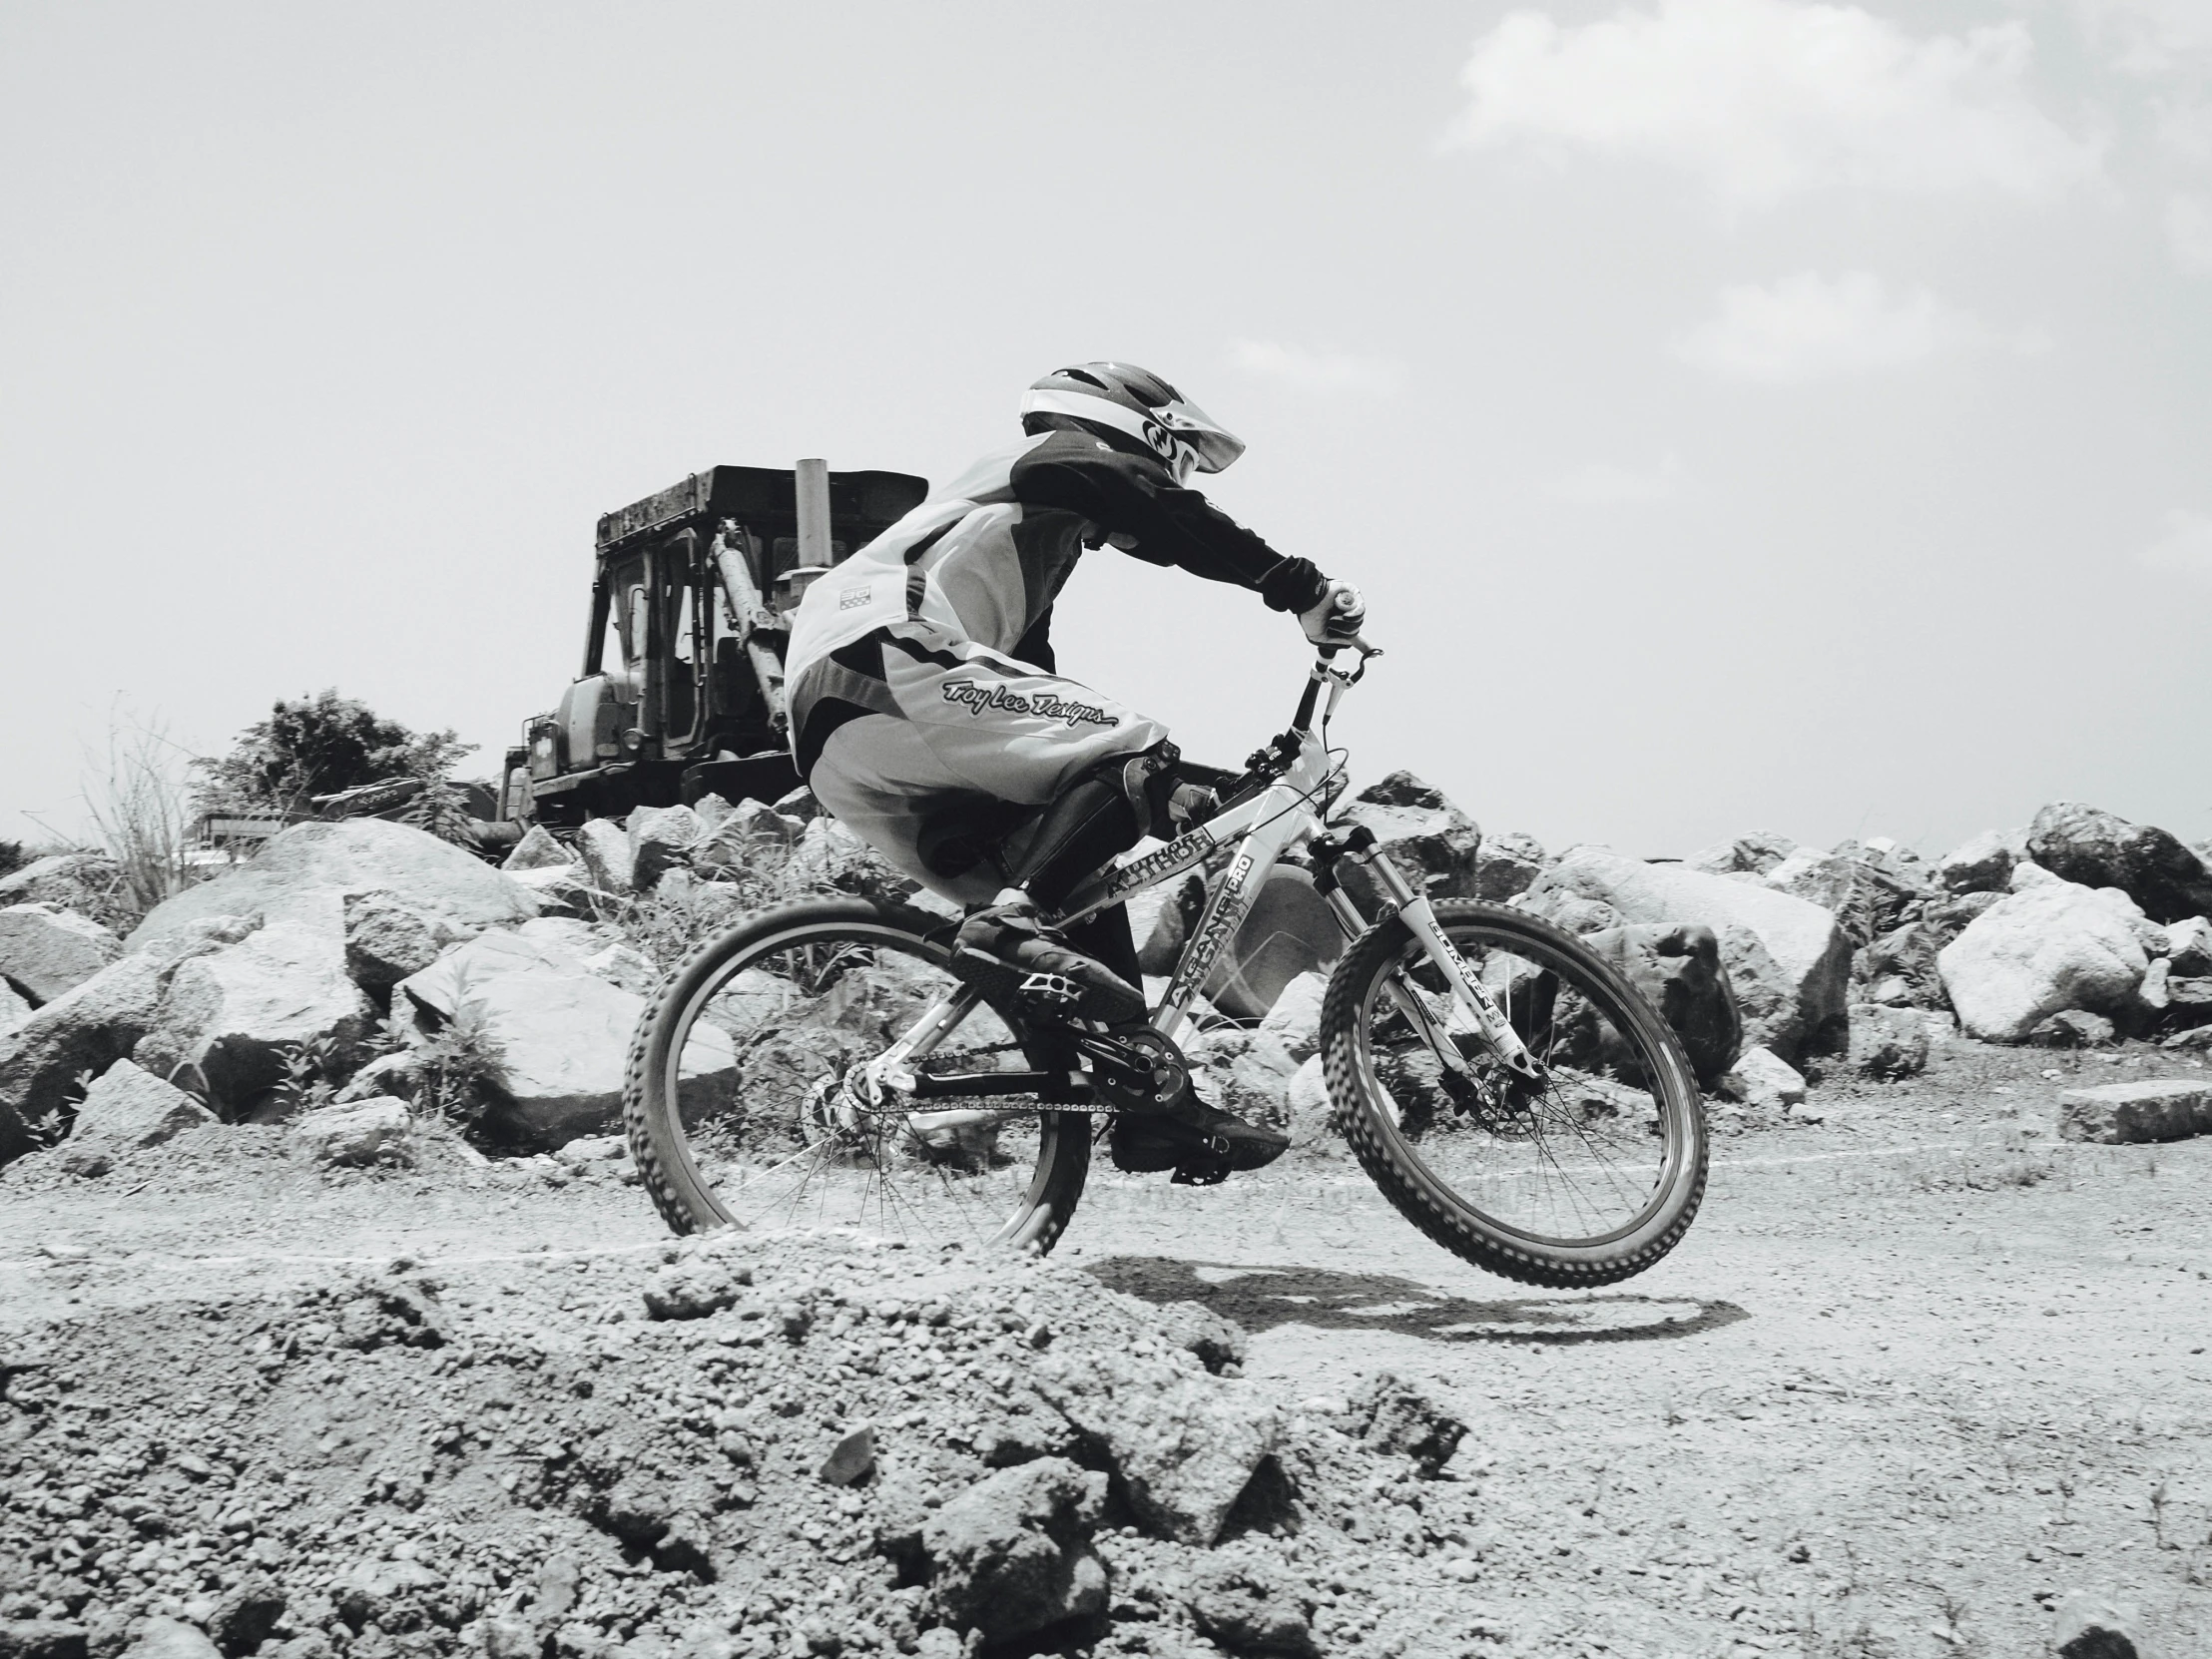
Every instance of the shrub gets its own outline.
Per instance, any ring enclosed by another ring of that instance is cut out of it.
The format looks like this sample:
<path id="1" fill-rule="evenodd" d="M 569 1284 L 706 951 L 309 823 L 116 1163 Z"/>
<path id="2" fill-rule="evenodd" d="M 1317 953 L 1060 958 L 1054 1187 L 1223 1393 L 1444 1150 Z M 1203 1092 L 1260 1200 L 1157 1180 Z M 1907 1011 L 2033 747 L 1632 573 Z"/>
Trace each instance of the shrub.
<path id="1" fill-rule="evenodd" d="M 453 730 L 423 734 L 378 716 L 364 704 L 327 689 L 312 696 L 274 704 L 270 717 L 244 730 L 228 756 L 195 762 L 194 804 L 199 811 L 302 811 L 315 798 L 366 784 L 405 778 L 438 778 L 477 746 L 462 744 Z"/>
<path id="2" fill-rule="evenodd" d="M 0 840 L 0 878 L 12 873 L 31 861 L 31 856 L 21 841 Z"/>

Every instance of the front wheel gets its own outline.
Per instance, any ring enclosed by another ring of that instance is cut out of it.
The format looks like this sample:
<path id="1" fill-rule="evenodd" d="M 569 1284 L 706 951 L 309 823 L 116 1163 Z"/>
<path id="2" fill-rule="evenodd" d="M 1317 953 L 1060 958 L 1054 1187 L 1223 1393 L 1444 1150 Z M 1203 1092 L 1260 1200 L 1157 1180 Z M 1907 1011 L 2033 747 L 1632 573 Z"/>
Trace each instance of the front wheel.
<path id="1" fill-rule="evenodd" d="M 948 930 L 939 919 L 900 905 L 848 899 L 790 904 L 752 917 L 692 953 L 647 1009 L 632 1045 L 625 1080 L 625 1116 L 632 1150 L 647 1188 L 671 1230 L 843 1227 L 909 1245 L 1009 1245 L 1047 1251 L 1067 1225 L 1088 1173 L 1090 1115 L 1041 1105 L 1035 1077 L 1052 1068 L 1050 1048 L 1013 1013 L 977 1000 L 913 1067 L 915 1073 L 966 1080 L 958 1098 L 920 1100 L 859 1087 L 867 1066 L 934 1006 L 960 997 L 964 987 L 947 971 Z"/>
<path id="2" fill-rule="evenodd" d="M 1708 1150 L 1701 1100 L 1681 1045 L 1662 1017 L 1614 968 L 1560 928 L 1504 906 L 1448 900 L 1434 903 L 1437 925 L 1489 992 L 1544 1070 L 1544 1082 L 1530 1083 L 1503 1068 L 1472 1029 L 1420 940 L 1395 915 L 1364 933 L 1339 962 L 1327 990 L 1321 1027 L 1327 1083 L 1337 1117 L 1359 1160 L 1395 1208 L 1432 1240 L 1477 1266 L 1521 1282 L 1552 1287 L 1596 1286 L 1624 1280 L 1652 1266 L 1678 1243 L 1696 1214 L 1706 1181 Z"/>

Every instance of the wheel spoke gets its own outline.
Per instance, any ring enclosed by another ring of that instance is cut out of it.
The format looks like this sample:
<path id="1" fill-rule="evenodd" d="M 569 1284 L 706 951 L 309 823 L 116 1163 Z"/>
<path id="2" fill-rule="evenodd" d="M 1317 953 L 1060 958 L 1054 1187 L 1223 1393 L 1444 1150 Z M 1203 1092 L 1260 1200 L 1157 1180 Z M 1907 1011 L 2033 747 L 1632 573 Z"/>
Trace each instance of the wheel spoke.
<path id="1" fill-rule="evenodd" d="M 1466 1056 L 1471 1078 L 1438 1051 L 1452 1036 L 1454 996 L 1409 932 L 1376 940 L 1379 953 L 1348 1031 L 1328 1033 L 1330 1043 L 1349 1044 L 1344 1071 L 1380 1130 L 1355 1132 L 1355 1148 L 1385 1187 L 1402 1187 L 1419 1201 L 1406 1211 L 1443 1243 L 1488 1266 L 1543 1282 L 1595 1282 L 1609 1251 L 1670 1218 L 1685 1226 L 1703 1182 L 1703 1129 L 1695 1092 L 1662 1027 L 1580 943 L 1530 919 L 1482 906 L 1445 901 L 1437 918 L 1545 1072 L 1543 1083 L 1528 1085 L 1464 1031 L 1452 1045 Z M 1382 988 L 1393 981 L 1427 1019 L 1412 1019 L 1396 1009 Z M 1437 1036 L 1431 1050 L 1422 1023 Z"/>
<path id="2" fill-rule="evenodd" d="M 902 1242 L 1049 1242 L 1063 1223 L 1088 1162 L 1087 1122 L 1062 1135 L 1054 1116 L 1039 1110 L 1033 1092 L 1053 1057 L 1019 1021 L 963 991 L 920 926 L 892 927 L 851 900 L 793 906 L 790 915 L 843 917 L 778 926 L 786 911 L 753 919 L 715 947 L 720 959 L 680 971 L 642 1027 L 628 1108 L 672 1171 L 655 1175 L 654 1196 L 676 1226 L 846 1227 Z M 955 1018 L 930 1032 L 912 1064 L 918 1072 L 977 1078 L 1004 1071 L 1010 1093 L 962 1095 L 934 1123 L 898 1090 L 873 1082 L 867 1067 L 930 1012 L 958 1006 Z"/>

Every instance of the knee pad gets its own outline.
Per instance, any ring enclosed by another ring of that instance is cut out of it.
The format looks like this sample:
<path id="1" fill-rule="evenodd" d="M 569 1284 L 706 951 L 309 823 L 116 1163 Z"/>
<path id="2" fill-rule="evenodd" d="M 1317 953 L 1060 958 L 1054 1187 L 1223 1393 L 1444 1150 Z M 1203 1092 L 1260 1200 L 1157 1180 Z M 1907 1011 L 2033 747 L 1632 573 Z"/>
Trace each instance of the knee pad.
<path id="1" fill-rule="evenodd" d="M 1088 776 L 1107 778 L 1120 788 L 1143 832 L 1162 840 L 1171 840 L 1193 823 L 1209 815 L 1219 803 L 1211 790 L 1184 780 L 1179 773 L 1180 749 L 1171 741 L 1164 740 L 1140 754 L 1103 763 Z"/>

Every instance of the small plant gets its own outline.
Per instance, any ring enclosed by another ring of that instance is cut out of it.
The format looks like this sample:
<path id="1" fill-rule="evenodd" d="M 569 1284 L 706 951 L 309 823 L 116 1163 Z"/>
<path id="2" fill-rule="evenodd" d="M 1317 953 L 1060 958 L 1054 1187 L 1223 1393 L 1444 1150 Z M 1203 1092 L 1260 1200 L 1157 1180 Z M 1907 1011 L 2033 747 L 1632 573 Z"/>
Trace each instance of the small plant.
<path id="1" fill-rule="evenodd" d="M 345 1046 L 329 1035 L 302 1042 L 289 1042 L 274 1045 L 280 1055 L 283 1071 L 273 1091 L 286 1118 L 330 1104 L 337 1094 L 348 1064 Z"/>
<path id="2" fill-rule="evenodd" d="M 438 1121 L 465 1131 L 475 1127 L 504 1090 L 506 1070 L 504 1050 L 490 1032 L 482 1004 L 463 991 L 451 1019 L 436 1031 L 413 1041 L 411 1071 L 416 1083 L 415 1105 Z"/>
<path id="3" fill-rule="evenodd" d="M 77 1111 L 88 1093 L 95 1075 L 90 1069 L 79 1072 L 64 1090 L 61 1102 L 33 1112 L 0 1100 L 0 1110 L 5 1110 L 21 1127 L 33 1150 L 47 1150 L 59 1144 L 69 1133 Z"/>
<path id="4" fill-rule="evenodd" d="M 0 877 L 4 877 L 21 868 L 30 861 L 30 855 L 22 842 L 13 840 L 0 840 Z"/>

